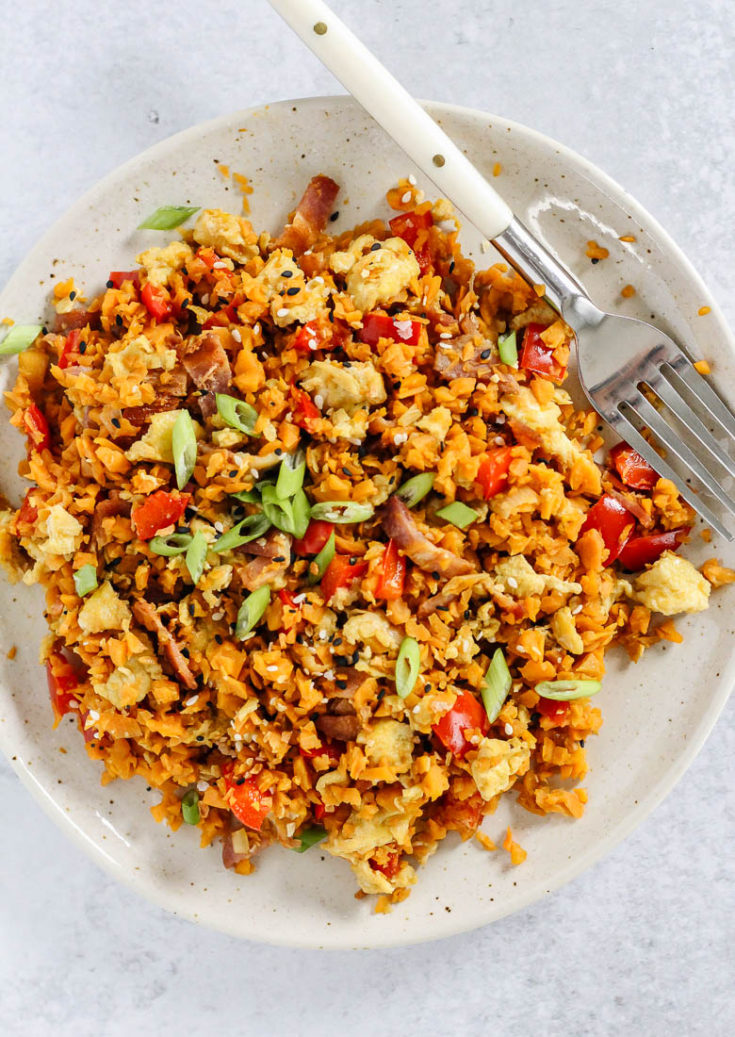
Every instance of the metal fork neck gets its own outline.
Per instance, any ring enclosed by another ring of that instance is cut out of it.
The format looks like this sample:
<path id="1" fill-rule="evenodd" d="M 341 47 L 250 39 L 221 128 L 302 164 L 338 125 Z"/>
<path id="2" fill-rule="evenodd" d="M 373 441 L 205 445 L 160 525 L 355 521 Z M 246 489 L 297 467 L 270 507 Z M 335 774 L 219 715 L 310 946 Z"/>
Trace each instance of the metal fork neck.
<path id="1" fill-rule="evenodd" d="M 545 286 L 547 300 L 565 316 L 581 308 L 586 309 L 585 303 L 589 303 L 589 298 L 583 287 L 563 265 L 537 240 L 520 220 L 514 217 L 508 227 L 494 239 L 493 244 L 505 259 L 529 282 Z"/>

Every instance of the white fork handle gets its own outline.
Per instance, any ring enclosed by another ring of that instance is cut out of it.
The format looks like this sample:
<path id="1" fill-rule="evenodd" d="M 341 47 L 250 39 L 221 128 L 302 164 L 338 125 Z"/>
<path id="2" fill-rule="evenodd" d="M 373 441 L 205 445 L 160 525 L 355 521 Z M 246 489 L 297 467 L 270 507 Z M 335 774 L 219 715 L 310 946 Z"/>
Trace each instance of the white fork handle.
<path id="1" fill-rule="evenodd" d="M 488 240 L 496 238 L 509 226 L 513 217 L 512 211 L 439 126 L 327 6 L 322 0 L 269 0 L 272 6 L 343 85 L 405 151 L 415 163 L 462 212 Z"/>

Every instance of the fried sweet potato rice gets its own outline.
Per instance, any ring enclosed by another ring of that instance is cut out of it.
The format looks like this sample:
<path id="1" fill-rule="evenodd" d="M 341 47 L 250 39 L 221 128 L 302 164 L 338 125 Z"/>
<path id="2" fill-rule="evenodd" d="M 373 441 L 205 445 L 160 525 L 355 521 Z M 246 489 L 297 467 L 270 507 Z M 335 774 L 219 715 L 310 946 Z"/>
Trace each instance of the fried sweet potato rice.
<path id="1" fill-rule="evenodd" d="M 600 689 L 606 648 L 621 643 L 634 661 L 657 640 L 680 641 L 669 615 L 706 609 L 711 587 L 735 579 L 713 559 L 698 571 L 677 552 L 694 517 L 675 489 L 623 443 L 600 466 L 596 414 L 576 411 L 564 387 L 572 332 L 526 283 L 500 264 L 478 272 L 460 250 L 454 213 L 444 200 L 431 204 L 406 180 L 387 194 L 395 215 L 331 237 L 327 232 L 339 187 L 317 175 L 282 233 L 275 240 L 232 213 L 205 209 L 177 240 L 142 252 L 131 272 L 112 272 L 104 292 L 84 306 L 70 281 L 56 287 L 56 323 L 19 354 L 19 375 L 6 401 L 29 446 L 19 472 L 31 485 L 20 508 L 0 515 L 0 551 L 13 577 L 45 585 L 49 633 L 42 650 L 56 719 L 74 712 L 90 756 L 104 764 L 103 782 L 137 775 L 162 793 L 155 819 L 199 826 L 203 846 L 222 840 L 224 865 L 247 875 L 258 852 L 272 842 L 301 851 L 316 843 L 349 863 L 362 892 L 381 895 L 380 908 L 407 895 L 416 871 L 450 830 L 469 838 L 511 787 L 526 810 L 579 817 L 584 810 L 585 741 L 602 723 L 588 697 Z M 517 862 L 525 855 L 508 833 L 504 844 Z"/>

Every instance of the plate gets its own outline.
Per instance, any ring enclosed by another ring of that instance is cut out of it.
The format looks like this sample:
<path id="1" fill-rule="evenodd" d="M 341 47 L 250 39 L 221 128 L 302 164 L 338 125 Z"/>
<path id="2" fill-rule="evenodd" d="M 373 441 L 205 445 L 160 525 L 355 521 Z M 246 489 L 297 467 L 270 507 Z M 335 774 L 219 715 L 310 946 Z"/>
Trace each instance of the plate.
<path id="1" fill-rule="evenodd" d="M 685 644 L 654 648 L 634 667 L 621 652 L 610 652 L 607 678 L 598 700 L 605 719 L 601 735 L 588 743 L 588 810 L 581 821 L 530 815 L 507 795 L 483 828 L 498 843 L 508 823 L 529 855 L 523 866 L 512 868 L 504 851 L 488 854 L 475 840 L 463 845 L 452 834 L 422 870 L 410 897 L 387 915 L 374 915 L 372 898 L 357 900 L 350 868 L 315 848 L 302 856 L 274 846 L 261 855 L 255 875 L 243 878 L 221 868 L 219 848 L 199 850 L 196 832 L 185 828 L 174 834 L 152 820 L 148 809 L 158 798 L 138 780 L 101 787 L 99 764 L 88 759 L 71 716 L 54 731 L 38 649 L 45 632 L 42 591 L 0 582 L 3 643 L 19 646 L 14 661 L 0 654 L 0 746 L 48 814 L 104 869 L 169 911 L 242 938 L 294 946 L 343 948 L 388 946 L 430 940 L 479 927 L 542 898 L 592 864 L 629 833 L 673 787 L 704 742 L 726 699 L 733 680 L 732 617 L 727 589 L 714 595 L 710 611 L 677 622 Z M 411 172 L 430 195 L 431 185 L 351 98 L 337 97 L 283 102 L 229 115 L 167 139 L 108 176 L 52 228 L 22 264 L 0 297 L 0 314 L 27 323 L 43 318 L 55 279 L 72 275 L 86 296 L 101 290 L 111 269 L 128 269 L 136 253 L 169 237 L 132 229 L 160 204 L 194 204 L 240 211 L 241 195 L 216 168 L 222 163 L 250 178 L 253 226 L 277 231 L 313 173 L 324 172 L 343 185 L 336 230 L 388 212 L 384 192 Z M 567 263 L 601 306 L 653 320 L 698 355 L 711 360 L 719 389 L 735 385 L 734 343 L 712 298 L 681 252 L 652 218 L 616 184 L 579 156 L 536 132 L 482 112 L 429 103 L 429 110 L 488 177 L 500 171 L 493 183 L 532 231 Z M 6 458 L 0 489 L 15 502 L 23 491 L 15 471 L 22 440 L 5 421 L 0 428 L 0 448 Z M 733 549 L 697 538 L 686 553 L 697 562 L 716 554 L 733 564 Z M 462 242 L 479 264 L 493 261 L 478 236 L 466 227 Z M 591 238 L 610 250 L 609 257 L 593 266 L 584 252 Z M 3 389 L 15 378 L 12 358 L 2 367 Z M 619 295 L 626 283 L 637 289 L 630 300 Z"/>

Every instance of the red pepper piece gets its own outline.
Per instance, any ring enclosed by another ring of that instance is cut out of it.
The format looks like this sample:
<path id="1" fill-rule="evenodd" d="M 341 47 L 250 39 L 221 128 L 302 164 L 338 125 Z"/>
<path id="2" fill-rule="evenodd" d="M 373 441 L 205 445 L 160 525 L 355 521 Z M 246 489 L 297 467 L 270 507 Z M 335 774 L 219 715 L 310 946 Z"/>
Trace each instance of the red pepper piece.
<path id="1" fill-rule="evenodd" d="M 190 499 L 190 494 L 158 490 L 132 509 L 132 520 L 134 528 L 141 539 L 148 540 L 155 536 L 158 531 L 170 525 L 175 525 L 183 515 Z"/>
<path id="2" fill-rule="evenodd" d="M 27 527 L 32 527 L 36 521 L 38 516 L 38 510 L 35 505 L 31 502 L 30 497 L 31 490 L 28 490 L 25 496 L 16 518 L 16 523 L 18 526 L 23 525 Z"/>
<path id="3" fill-rule="evenodd" d="M 566 374 L 566 368 L 554 358 L 552 349 L 540 337 L 543 332 L 547 330 L 545 326 L 537 323 L 530 323 L 525 328 L 519 364 L 522 369 L 548 377 L 557 382 L 561 382 Z"/>
<path id="4" fill-rule="evenodd" d="M 651 490 L 655 485 L 659 477 L 655 471 L 641 455 L 625 442 L 621 442 L 611 449 L 609 456 L 621 479 L 628 487 L 640 490 Z"/>
<path id="5" fill-rule="evenodd" d="M 272 797 L 261 792 L 255 778 L 250 778 L 243 780 L 226 777 L 227 792 L 225 797 L 233 814 L 244 825 L 257 831 L 261 829 L 263 823 L 272 806 Z"/>
<path id="6" fill-rule="evenodd" d="M 64 715 L 75 710 L 71 703 L 76 703 L 77 699 L 73 692 L 80 684 L 72 666 L 64 656 L 54 651 L 49 657 L 46 663 L 47 679 L 50 699 L 55 718 L 54 727 L 56 727 Z"/>
<path id="7" fill-rule="evenodd" d="M 314 403 L 309 395 L 303 390 L 292 385 L 290 390 L 293 419 L 296 424 L 308 432 L 314 431 L 314 422 L 321 417 L 321 413 Z"/>
<path id="8" fill-rule="evenodd" d="M 684 537 L 688 535 L 691 527 L 683 527 L 678 529 L 637 537 L 631 537 L 623 547 L 618 556 L 618 560 L 622 567 L 630 571 L 640 571 L 645 565 L 655 561 L 667 550 L 674 551 L 679 548 Z"/>
<path id="9" fill-rule="evenodd" d="M 330 761 L 335 763 L 339 762 L 341 755 L 340 751 L 330 742 L 326 742 L 317 748 L 307 750 L 299 747 L 299 751 L 302 756 L 307 759 L 313 759 L 320 756 L 327 756 Z"/>
<path id="10" fill-rule="evenodd" d="M 76 362 L 75 357 L 79 352 L 79 347 L 82 337 L 82 333 L 81 329 L 73 329 L 67 336 L 58 361 L 58 366 L 61 370 L 67 368 L 71 363 Z"/>
<path id="11" fill-rule="evenodd" d="M 325 602 L 328 602 L 340 587 L 349 586 L 357 578 L 365 574 L 367 570 L 367 563 L 363 561 L 353 561 L 345 555 L 335 555 L 324 573 L 320 585 Z"/>
<path id="12" fill-rule="evenodd" d="M 608 554 L 604 563 L 605 567 L 611 565 L 618 557 L 633 527 L 634 520 L 630 512 L 615 498 L 604 494 L 588 512 L 580 531 L 580 536 L 590 529 L 596 529 L 600 534 Z"/>
<path id="13" fill-rule="evenodd" d="M 433 218 L 431 210 L 422 212 L 412 211 L 400 214 L 389 221 L 389 225 L 393 235 L 402 238 L 414 252 L 422 275 L 432 267 L 432 257 L 428 242 L 428 230 L 433 224 Z"/>
<path id="14" fill-rule="evenodd" d="M 370 858 L 370 864 L 373 870 L 380 871 L 388 880 L 392 880 L 396 875 L 399 869 L 401 855 L 399 850 L 394 851 L 388 851 L 385 864 L 379 864 L 375 858 Z"/>
<path id="15" fill-rule="evenodd" d="M 404 342 L 411 345 L 418 344 L 422 326 L 420 322 L 407 319 L 395 318 L 385 314 L 377 313 L 369 313 L 363 316 L 363 325 L 358 334 L 360 341 L 373 346 L 382 338 L 397 342 Z"/>
<path id="16" fill-rule="evenodd" d="M 553 700 L 541 697 L 535 707 L 538 712 L 558 723 L 560 723 L 565 720 L 569 712 L 570 706 L 568 701 L 561 701 Z"/>
<path id="17" fill-rule="evenodd" d="M 467 691 L 462 691 L 458 696 L 451 710 L 443 716 L 439 722 L 433 726 L 432 730 L 444 747 L 458 757 L 464 756 L 473 746 L 466 738 L 464 732 L 469 729 L 479 729 L 484 736 L 489 729 L 489 721 L 483 705 L 474 695 Z"/>
<path id="18" fill-rule="evenodd" d="M 133 283 L 136 287 L 140 287 L 141 273 L 141 269 L 130 271 L 114 271 L 109 274 L 108 282 L 111 282 L 111 287 L 117 289 L 121 288 L 124 282 L 129 281 Z"/>
<path id="19" fill-rule="evenodd" d="M 47 448 L 50 443 L 50 436 L 48 423 L 44 415 L 38 407 L 34 404 L 30 404 L 23 414 L 23 422 L 29 441 L 29 445 L 32 450 L 40 451 Z"/>
<path id="20" fill-rule="evenodd" d="M 311 519 L 303 538 L 293 540 L 292 546 L 295 553 L 300 556 L 317 555 L 326 544 L 334 529 L 334 525 L 328 521 Z"/>
<path id="21" fill-rule="evenodd" d="M 237 311 L 239 303 L 234 300 L 226 306 L 212 314 L 207 319 L 202 326 L 203 330 L 208 330 L 214 327 L 226 327 L 231 324 L 238 323 L 238 315 Z"/>
<path id="22" fill-rule="evenodd" d="M 499 447 L 488 451 L 479 468 L 477 481 L 481 489 L 483 498 L 489 500 L 504 488 L 507 483 L 509 468 L 512 458 L 511 447 Z"/>
<path id="23" fill-rule="evenodd" d="M 375 593 L 376 597 L 383 600 L 396 600 L 403 596 L 407 567 L 405 558 L 401 555 L 395 542 L 390 539 L 383 555 L 382 567 Z"/>
<path id="24" fill-rule="evenodd" d="M 169 292 L 162 286 L 147 282 L 141 290 L 141 298 L 147 310 L 156 322 L 161 322 L 166 320 L 172 316 L 174 311 L 174 306 Z"/>

